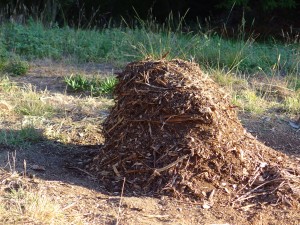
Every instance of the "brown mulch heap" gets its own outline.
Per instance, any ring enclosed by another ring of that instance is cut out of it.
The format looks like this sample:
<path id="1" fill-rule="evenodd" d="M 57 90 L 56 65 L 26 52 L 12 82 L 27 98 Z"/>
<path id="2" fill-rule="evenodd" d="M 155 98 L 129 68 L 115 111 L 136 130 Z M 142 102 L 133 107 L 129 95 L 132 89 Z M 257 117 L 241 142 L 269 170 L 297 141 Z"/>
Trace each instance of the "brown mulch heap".
<path id="1" fill-rule="evenodd" d="M 110 114 L 103 124 L 106 142 L 89 167 L 94 170 L 110 191 L 120 190 L 125 176 L 125 192 L 135 194 L 165 194 L 192 199 L 200 200 L 210 206 L 216 201 L 228 202 L 238 205 L 250 204 L 259 202 L 278 203 L 284 203 L 290 205 L 298 205 L 300 193 L 300 171 L 299 166 L 285 155 L 263 145 L 244 129 L 239 120 L 234 106 L 230 102 L 229 94 L 223 91 L 215 82 L 202 72 L 197 64 L 178 60 L 169 61 L 165 60 L 156 61 L 148 60 L 128 64 L 124 71 L 118 75 L 119 81 L 115 91 L 116 103 Z"/>

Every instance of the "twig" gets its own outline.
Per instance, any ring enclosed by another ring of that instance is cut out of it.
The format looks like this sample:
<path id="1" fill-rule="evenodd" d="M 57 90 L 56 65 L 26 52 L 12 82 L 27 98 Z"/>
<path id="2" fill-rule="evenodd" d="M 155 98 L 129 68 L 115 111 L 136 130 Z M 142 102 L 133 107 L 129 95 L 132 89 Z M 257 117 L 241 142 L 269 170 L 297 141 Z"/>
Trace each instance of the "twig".
<path id="1" fill-rule="evenodd" d="M 108 133 L 109 133 L 116 127 L 125 119 L 123 118 L 122 118 L 119 120 L 118 121 L 115 125 L 114 123 L 114 126 L 110 128 L 107 132 Z"/>
<path id="2" fill-rule="evenodd" d="M 135 82 L 138 83 L 143 84 L 150 87 L 158 89 L 169 90 L 173 90 L 171 88 L 157 87 L 159 86 L 152 85 L 145 83 L 139 82 Z"/>
<path id="3" fill-rule="evenodd" d="M 174 166 L 178 163 L 182 161 L 183 160 L 189 156 L 187 155 L 185 155 L 179 158 L 175 161 L 166 166 L 162 168 L 156 169 L 154 169 L 154 173 L 159 173 L 169 169 L 170 168 Z"/>
<path id="4" fill-rule="evenodd" d="M 154 215 L 148 214 L 150 215 L 143 215 L 143 216 L 151 218 L 165 218 L 170 216 L 168 215 Z"/>
<path id="5" fill-rule="evenodd" d="M 117 162 L 116 164 L 115 164 L 112 166 L 113 170 L 117 176 L 118 177 L 120 177 L 121 176 L 119 172 L 116 167 L 118 164 Z"/>
<path id="6" fill-rule="evenodd" d="M 75 203 L 77 202 L 74 202 L 70 204 L 61 209 L 63 211 L 72 207 L 77 204 Z"/>
<path id="7" fill-rule="evenodd" d="M 248 192 L 234 200 L 233 203 L 237 201 L 241 201 L 246 198 L 248 197 L 246 196 L 248 196 L 256 190 L 265 185 L 271 183 L 275 181 L 284 180 L 284 178 L 279 178 L 275 179 L 265 182 L 262 184 L 252 189 Z"/>
<path id="8" fill-rule="evenodd" d="M 24 172 L 23 176 L 26 177 L 27 171 L 27 164 L 25 159 L 24 158 L 23 164 L 24 168 Z"/>
<path id="9" fill-rule="evenodd" d="M 126 178 L 124 177 L 122 188 L 121 193 L 119 205 L 118 210 L 118 214 L 117 218 L 116 225 L 118 225 L 120 221 L 120 216 L 122 203 L 123 197 L 124 189 Z"/>

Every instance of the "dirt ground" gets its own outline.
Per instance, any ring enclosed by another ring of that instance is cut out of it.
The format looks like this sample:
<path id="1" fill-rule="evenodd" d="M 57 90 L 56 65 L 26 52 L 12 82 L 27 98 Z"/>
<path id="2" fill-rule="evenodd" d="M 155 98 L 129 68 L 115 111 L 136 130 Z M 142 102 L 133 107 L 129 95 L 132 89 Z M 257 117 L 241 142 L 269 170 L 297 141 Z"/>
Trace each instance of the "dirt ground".
<path id="1" fill-rule="evenodd" d="M 78 128 L 76 134 L 66 143 L 51 139 L 45 139 L 44 141 L 32 144 L 28 148 L 20 149 L 4 146 L 0 146 L 0 168 L 12 166 L 8 164 L 8 156 L 16 152 L 15 165 L 16 170 L 20 172 L 24 171 L 24 160 L 26 160 L 27 168 L 27 182 L 35 184 L 36 188 L 46 190 L 47 194 L 55 196 L 58 202 L 66 209 L 66 213 L 76 213 L 82 216 L 84 224 L 300 224 L 300 214 L 299 209 L 266 205 L 262 205 L 258 208 L 234 208 L 225 202 L 223 206 L 213 206 L 207 209 L 196 202 L 185 200 L 178 200 L 165 196 L 124 196 L 119 192 L 110 192 L 103 187 L 100 180 L 96 180 L 94 176 L 84 169 L 86 164 L 97 152 L 103 142 L 101 131 L 101 121 L 107 114 L 109 110 L 96 107 L 84 114 L 85 110 L 77 111 L 75 106 L 70 116 Z M 246 129 L 259 139 L 263 143 L 294 158 L 300 162 L 300 131 L 290 126 L 289 121 L 294 119 L 283 115 L 273 113 L 266 116 L 254 116 L 247 113 L 240 113 L 239 117 Z M 49 61 L 34 62 L 28 76 L 13 79 L 20 84 L 31 84 L 37 87 L 37 91 L 47 89 L 52 97 L 58 96 L 73 100 L 73 94 L 66 91 L 66 87 L 63 81 L 64 76 L 80 72 L 93 76 L 102 76 L 114 72 L 113 67 L 109 65 L 92 65 L 94 64 L 68 66 Z M 82 135 L 80 129 L 88 124 L 92 124 L 99 128 Z M 4 130 L 6 122 L 2 120 L 0 129 Z M 62 126 L 62 133 L 71 128 Z M 40 166 L 44 169 L 36 170 L 36 165 Z"/>

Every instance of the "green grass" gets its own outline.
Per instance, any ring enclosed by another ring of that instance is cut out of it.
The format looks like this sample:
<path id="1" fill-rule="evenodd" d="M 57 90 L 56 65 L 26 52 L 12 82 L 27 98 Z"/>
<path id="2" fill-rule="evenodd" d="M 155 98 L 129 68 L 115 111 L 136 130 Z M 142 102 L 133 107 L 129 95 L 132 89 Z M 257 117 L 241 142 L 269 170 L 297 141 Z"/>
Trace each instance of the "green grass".
<path id="1" fill-rule="evenodd" d="M 9 74 L 13 76 L 19 76 L 24 75 L 28 72 L 29 68 L 29 65 L 27 61 L 25 61 L 15 58 L 13 58 L 4 63 L 2 67 L 2 71 Z"/>
<path id="2" fill-rule="evenodd" d="M 117 83 L 117 79 L 114 77 L 108 77 L 104 79 L 99 79 L 95 78 L 89 79 L 86 77 L 80 74 L 75 74 L 77 75 L 72 75 L 68 77 L 65 77 L 65 82 L 70 89 L 75 92 L 82 92 L 86 91 L 93 96 L 99 96 L 103 94 L 112 94 L 113 91 Z"/>
<path id="3" fill-rule="evenodd" d="M 0 49 L 2 48 L 4 52 L 11 52 L 29 60 L 36 58 L 45 58 L 62 59 L 66 57 L 78 60 L 82 62 L 92 62 L 115 61 L 123 63 L 148 57 L 159 58 L 168 53 L 167 57 L 171 58 L 178 57 L 186 59 L 192 58 L 203 66 L 217 68 L 225 68 L 228 70 L 237 70 L 245 72 L 254 72 L 263 71 L 268 74 L 272 74 L 278 71 L 285 73 L 299 73 L 300 56 L 299 52 L 300 48 L 298 44 L 288 44 L 272 42 L 266 43 L 259 43 L 250 38 L 247 40 L 226 40 L 221 38 L 216 34 L 207 34 L 201 30 L 196 31 L 189 33 L 184 33 L 179 29 L 173 31 L 167 25 L 158 27 L 150 23 L 144 23 L 140 22 L 139 28 L 133 29 L 126 27 L 107 28 L 96 30 L 92 30 L 72 29 L 68 27 L 58 28 L 46 28 L 40 23 L 31 22 L 26 25 L 13 24 L 11 23 L 5 24 L 0 26 Z"/>
<path id="4" fill-rule="evenodd" d="M 300 93 L 299 93 L 295 96 L 297 97 L 289 97 L 285 98 L 284 102 L 283 105 L 284 103 L 284 108 L 290 113 L 299 114 L 300 110 Z"/>
<path id="5" fill-rule="evenodd" d="M 10 81 L 9 77 L 5 76 L 1 76 L 3 77 L 0 77 L 0 91 L 4 92 L 8 92 L 13 91 L 17 88 L 15 84 L 14 83 Z"/>
<path id="6" fill-rule="evenodd" d="M 271 107 L 273 102 L 269 102 L 262 97 L 263 96 L 258 95 L 255 91 L 248 89 L 249 90 L 244 90 L 240 92 L 237 92 L 233 94 L 233 104 L 234 104 L 238 106 L 244 111 L 249 112 L 253 114 L 259 115 L 264 113 Z"/>
<path id="7" fill-rule="evenodd" d="M 56 110 L 52 105 L 48 103 L 43 101 L 43 93 L 37 92 L 34 87 L 33 88 L 30 84 L 29 86 L 25 87 L 17 92 L 12 93 L 12 94 L 15 99 L 15 103 L 16 105 L 15 110 L 18 114 L 28 116 L 50 117 L 54 114 Z"/>
<path id="8" fill-rule="evenodd" d="M 28 125 L 23 127 L 19 130 L 1 130 L 0 133 L 0 144 L 3 144 L 8 146 L 19 147 L 23 147 L 29 145 L 31 144 L 29 143 L 35 143 L 40 141 L 44 138 L 43 137 L 40 131 L 36 130 L 33 126 Z"/>

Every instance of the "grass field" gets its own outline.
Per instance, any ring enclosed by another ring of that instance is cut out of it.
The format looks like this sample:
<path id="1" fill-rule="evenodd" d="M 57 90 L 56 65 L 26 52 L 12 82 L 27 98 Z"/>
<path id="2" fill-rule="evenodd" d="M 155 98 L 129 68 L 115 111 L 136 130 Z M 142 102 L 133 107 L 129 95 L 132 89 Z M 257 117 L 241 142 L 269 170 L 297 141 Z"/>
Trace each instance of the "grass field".
<path id="1" fill-rule="evenodd" d="M 216 78 L 217 82 L 232 89 L 233 84 L 236 88 L 238 83 L 243 83 L 241 88 L 246 90 L 238 90 L 232 92 L 234 103 L 246 110 L 261 113 L 272 107 L 295 114 L 300 108 L 299 98 L 300 80 L 299 76 L 300 70 L 300 48 L 299 43 L 289 40 L 282 42 L 271 39 L 265 43 L 257 42 L 252 34 L 247 39 L 241 30 L 236 40 L 223 39 L 212 30 L 197 29 L 192 32 L 183 32 L 180 24 L 171 30 L 171 25 L 159 26 L 153 23 L 140 21 L 138 28 L 130 29 L 127 25 L 116 27 L 110 27 L 101 29 L 85 30 L 66 27 L 61 28 L 57 27 L 47 28 L 39 23 L 30 21 L 27 25 L 11 23 L 0 25 L 0 66 L 2 74 L 21 75 L 25 74 L 29 67 L 27 61 L 38 59 L 49 59 L 60 61 L 82 63 L 88 62 L 101 63 L 110 63 L 119 68 L 131 61 L 147 58 L 159 59 L 163 57 L 170 58 L 181 58 L 199 63 L 202 69 Z M 264 80 L 259 84 L 253 84 L 252 80 Z M 78 83 L 85 80 L 77 76 Z M 95 85 L 89 85 L 90 89 L 97 89 Z M 282 94 L 287 96 L 277 97 Z M 91 91 L 97 94 L 97 90 Z"/>
<path id="2" fill-rule="evenodd" d="M 127 62 L 147 57 L 161 58 L 164 54 L 168 53 L 167 57 L 170 58 L 180 57 L 188 60 L 193 60 L 207 68 L 213 67 L 213 68 L 255 73 L 260 72 L 270 75 L 280 74 L 285 76 L 299 73 L 299 43 L 294 43 L 289 40 L 284 43 L 271 39 L 266 43 L 257 43 L 254 37 L 245 38 L 243 34 L 239 35 L 236 40 L 223 39 L 212 30 L 203 31 L 200 27 L 197 31 L 182 32 L 179 25 L 177 29 L 171 29 L 170 26 L 156 26 L 150 23 L 141 23 L 139 27 L 134 29 L 129 29 L 128 26 L 123 26 L 90 30 L 74 29 L 67 27 L 61 28 L 57 27 L 45 28 L 42 24 L 34 22 L 30 22 L 26 25 L 16 24 L 12 23 L 1 25 L 0 32 L 0 42 L 1 56 L 2 60 L 12 55 L 16 55 L 29 60 L 39 58 L 50 58 L 59 60 L 67 58 L 71 60 L 77 60 L 81 62 L 105 62 L 109 61 L 121 65 Z"/>

